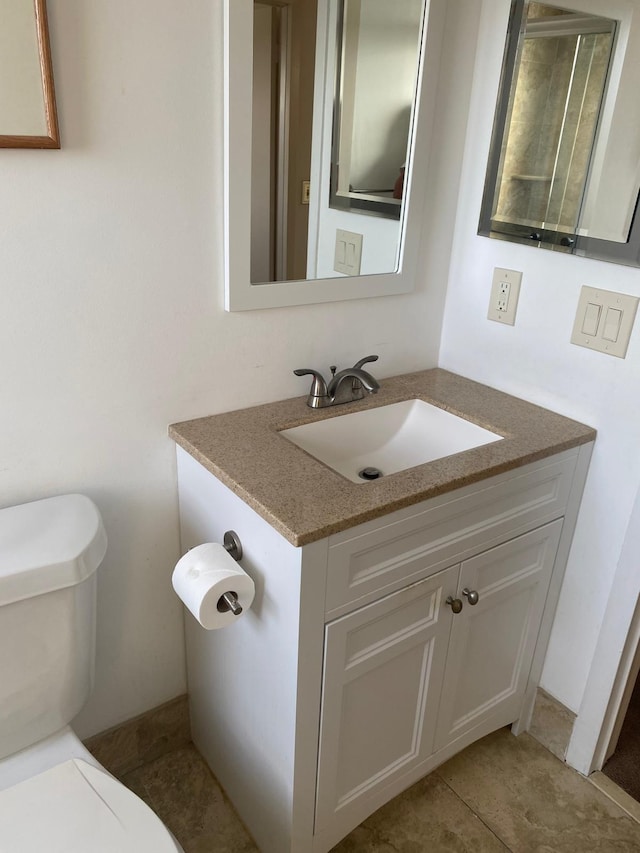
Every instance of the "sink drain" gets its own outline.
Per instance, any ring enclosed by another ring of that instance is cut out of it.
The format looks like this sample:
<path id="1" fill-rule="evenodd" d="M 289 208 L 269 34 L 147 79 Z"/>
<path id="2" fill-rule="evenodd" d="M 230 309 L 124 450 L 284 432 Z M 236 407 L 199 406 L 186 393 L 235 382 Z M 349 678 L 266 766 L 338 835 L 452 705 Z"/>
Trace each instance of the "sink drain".
<path id="1" fill-rule="evenodd" d="M 360 478 L 366 481 L 370 481 L 375 480 L 383 476 L 383 472 L 379 469 L 375 467 L 366 467 L 357 474 Z"/>

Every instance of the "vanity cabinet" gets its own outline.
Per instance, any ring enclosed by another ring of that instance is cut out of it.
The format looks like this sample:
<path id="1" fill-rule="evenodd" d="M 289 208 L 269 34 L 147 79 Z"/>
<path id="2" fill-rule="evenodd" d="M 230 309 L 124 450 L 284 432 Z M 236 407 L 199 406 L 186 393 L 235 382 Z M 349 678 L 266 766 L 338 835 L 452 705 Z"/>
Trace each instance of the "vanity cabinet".
<path id="1" fill-rule="evenodd" d="M 321 831 L 359 811 L 361 801 L 370 799 L 460 737 L 491 721 L 510 723 L 519 716 L 563 523 L 558 520 L 438 573 L 328 624 L 326 628 L 315 830 Z"/>
<path id="2" fill-rule="evenodd" d="M 527 728 L 542 667 L 592 446 L 586 444 L 449 492 L 297 548 L 185 451 L 177 448 L 182 551 L 206 541 L 221 541 L 225 530 L 234 529 L 244 545 L 243 568 L 253 577 L 257 592 L 252 609 L 228 629 L 207 632 L 186 612 L 189 689 L 193 738 L 264 853 L 326 853 L 373 811 L 470 743 L 504 725 L 513 724 L 516 733 Z"/>

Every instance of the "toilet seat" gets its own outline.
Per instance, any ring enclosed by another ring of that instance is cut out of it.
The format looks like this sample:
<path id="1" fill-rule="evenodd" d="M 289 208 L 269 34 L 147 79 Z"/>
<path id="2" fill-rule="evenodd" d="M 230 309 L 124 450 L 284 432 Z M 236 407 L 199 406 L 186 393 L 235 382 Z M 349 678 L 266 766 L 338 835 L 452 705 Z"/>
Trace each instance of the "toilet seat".
<path id="1" fill-rule="evenodd" d="M 85 853 L 165 853 L 175 853 L 180 849 L 160 820 L 146 804 L 113 777 L 80 759 L 71 759 L 0 792 L 0 847 L 3 853 Z"/>

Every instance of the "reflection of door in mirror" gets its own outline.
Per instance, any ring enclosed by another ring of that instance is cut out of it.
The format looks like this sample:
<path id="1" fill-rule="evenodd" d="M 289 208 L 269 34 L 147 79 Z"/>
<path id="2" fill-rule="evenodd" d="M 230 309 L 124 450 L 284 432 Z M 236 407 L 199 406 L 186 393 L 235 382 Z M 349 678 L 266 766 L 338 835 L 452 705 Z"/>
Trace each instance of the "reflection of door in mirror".
<path id="1" fill-rule="evenodd" d="M 576 233 L 605 86 L 613 42 L 614 21 L 531 2 L 529 7 L 516 82 L 513 88 L 508 122 L 501 153 L 501 164 L 495 196 L 493 218 L 494 229 L 499 230 L 502 223 L 524 226 L 529 229 L 545 229 L 571 235 Z"/>
<path id="2" fill-rule="evenodd" d="M 291 0 L 287 4 L 255 0 L 254 11 L 252 159 L 251 281 L 255 283 L 304 279 L 306 275 L 309 210 L 305 191 L 310 175 L 317 4 L 316 0 Z"/>

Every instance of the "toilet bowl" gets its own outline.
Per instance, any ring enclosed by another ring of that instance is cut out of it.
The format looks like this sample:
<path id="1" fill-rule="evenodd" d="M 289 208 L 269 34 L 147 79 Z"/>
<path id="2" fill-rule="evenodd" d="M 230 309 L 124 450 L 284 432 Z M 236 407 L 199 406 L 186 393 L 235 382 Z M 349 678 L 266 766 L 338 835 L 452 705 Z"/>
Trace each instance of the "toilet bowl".
<path id="1" fill-rule="evenodd" d="M 96 571 L 106 552 L 106 536 L 99 512 L 89 498 L 81 495 L 65 495 L 0 510 L 0 849 L 9 853 L 153 853 L 180 853 L 181 847 L 153 811 L 105 770 L 85 748 L 68 725 L 86 702 L 92 685 L 95 643 Z"/>

